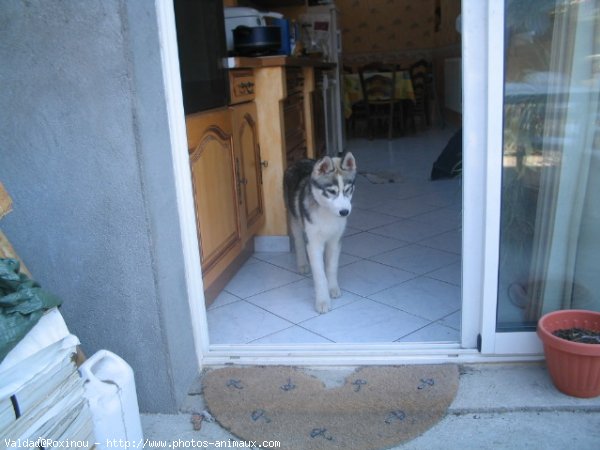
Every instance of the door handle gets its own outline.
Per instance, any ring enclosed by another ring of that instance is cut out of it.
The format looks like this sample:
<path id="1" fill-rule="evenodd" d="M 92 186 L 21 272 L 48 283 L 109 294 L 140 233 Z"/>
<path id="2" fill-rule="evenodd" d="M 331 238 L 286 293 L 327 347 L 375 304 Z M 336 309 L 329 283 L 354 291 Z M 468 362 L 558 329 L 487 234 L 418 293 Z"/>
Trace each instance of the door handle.
<path id="1" fill-rule="evenodd" d="M 238 198 L 238 202 L 240 205 L 243 203 L 242 196 L 242 185 L 248 184 L 247 183 L 247 179 L 241 177 L 240 163 L 239 158 L 236 158 L 236 166 L 235 171 L 236 185 Z"/>

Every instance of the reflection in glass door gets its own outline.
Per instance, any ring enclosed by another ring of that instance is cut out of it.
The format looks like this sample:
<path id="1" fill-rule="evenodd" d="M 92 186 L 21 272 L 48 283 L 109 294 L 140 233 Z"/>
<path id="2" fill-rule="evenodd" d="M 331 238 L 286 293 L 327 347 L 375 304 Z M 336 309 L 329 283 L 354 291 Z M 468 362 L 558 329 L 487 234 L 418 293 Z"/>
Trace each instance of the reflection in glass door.
<path id="1" fill-rule="evenodd" d="M 498 294 L 496 332 L 533 331 L 540 315 L 553 310 L 568 308 L 580 308 L 600 311 L 600 178 L 600 2 L 593 0 L 507 0 L 505 11 L 505 56 L 504 111 Z"/>

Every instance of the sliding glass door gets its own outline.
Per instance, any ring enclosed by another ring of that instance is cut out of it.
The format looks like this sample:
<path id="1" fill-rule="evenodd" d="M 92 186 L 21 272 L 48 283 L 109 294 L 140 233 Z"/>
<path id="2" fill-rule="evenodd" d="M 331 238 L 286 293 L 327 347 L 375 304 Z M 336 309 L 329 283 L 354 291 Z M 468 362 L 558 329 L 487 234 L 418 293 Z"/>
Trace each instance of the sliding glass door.
<path id="1" fill-rule="evenodd" d="M 600 2 L 593 0 L 506 0 L 504 7 L 504 71 L 502 104 L 501 169 L 497 293 L 493 346 L 487 349 L 494 353 L 526 353 L 535 351 L 535 328 L 539 317 L 549 311 L 568 308 L 600 310 Z"/>

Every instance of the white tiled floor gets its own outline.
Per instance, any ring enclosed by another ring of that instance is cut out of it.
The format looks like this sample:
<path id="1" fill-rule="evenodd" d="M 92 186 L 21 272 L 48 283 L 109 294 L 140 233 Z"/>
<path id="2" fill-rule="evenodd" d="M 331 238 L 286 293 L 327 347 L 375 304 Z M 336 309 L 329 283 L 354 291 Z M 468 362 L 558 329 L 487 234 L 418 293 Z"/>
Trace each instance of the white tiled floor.
<path id="1" fill-rule="evenodd" d="M 429 181 L 430 168 L 454 130 L 436 129 L 393 140 L 350 140 L 347 147 L 356 157 L 359 172 L 391 172 L 400 176 L 400 182 L 374 185 L 363 174 L 357 177 L 353 206 L 342 246 L 343 252 L 340 262 L 339 281 L 344 295 L 332 302 L 332 311 L 320 316 L 314 309 L 312 278 L 297 273 L 293 253 L 256 253 L 242 268 L 207 311 L 210 344 L 358 343 L 415 342 L 459 342 L 461 291 L 461 179 Z"/>

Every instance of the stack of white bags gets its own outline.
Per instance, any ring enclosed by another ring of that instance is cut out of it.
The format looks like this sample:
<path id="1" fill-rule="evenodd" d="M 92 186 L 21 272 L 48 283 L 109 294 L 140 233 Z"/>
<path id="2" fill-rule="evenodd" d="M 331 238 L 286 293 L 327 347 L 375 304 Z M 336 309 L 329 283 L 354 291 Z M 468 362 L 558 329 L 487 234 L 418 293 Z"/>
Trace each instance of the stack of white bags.
<path id="1" fill-rule="evenodd" d="M 78 368 L 76 362 L 78 338 L 70 334 L 62 316 L 56 308 L 51 308 L 0 363 L 0 448 L 59 448 L 84 449 L 127 448 L 141 443 L 142 432 L 132 369 L 120 358 L 104 349 L 96 353 Z"/>
<path id="2" fill-rule="evenodd" d="M 3 440 L 1 447 L 35 448 L 40 447 L 50 448 L 68 445 L 72 448 L 91 448 L 95 442 L 91 412 L 84 395 L 84 381 L 79 375 L 75 361 L 76 347 L 79 343 L 77 338 L 69 333 L 64 321 L 57 309 L 53 308 L 46 313 L 35 326 L 4 359 L 0 364 L 0 434 Z"/>

